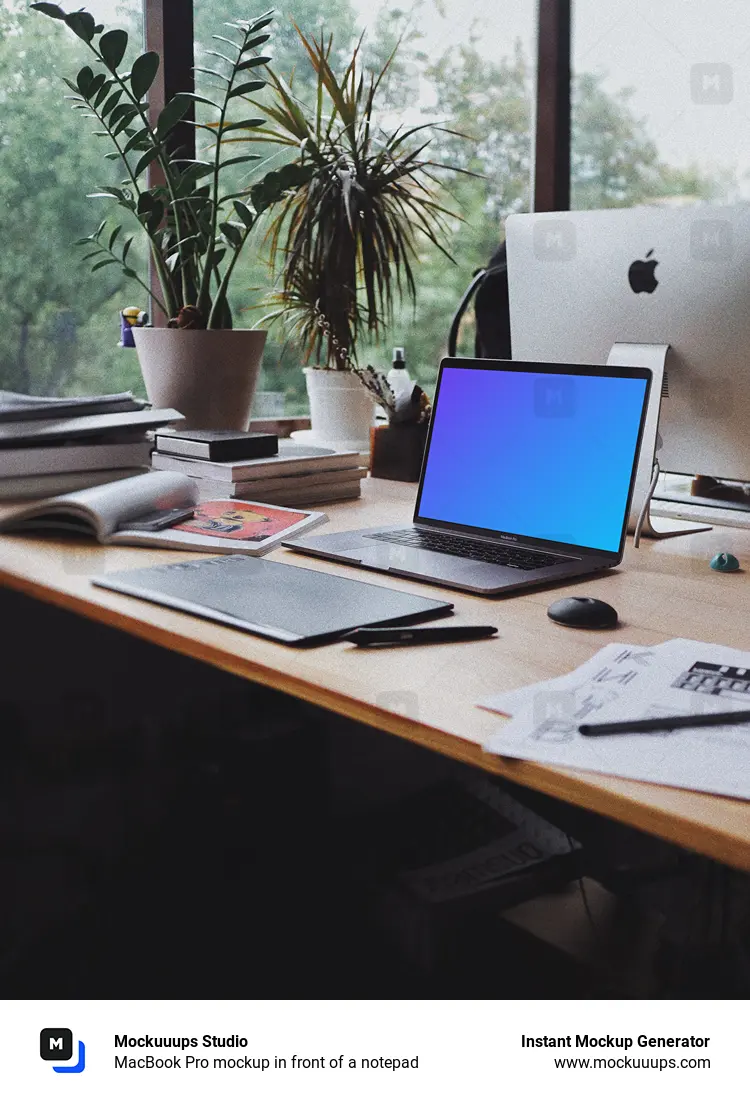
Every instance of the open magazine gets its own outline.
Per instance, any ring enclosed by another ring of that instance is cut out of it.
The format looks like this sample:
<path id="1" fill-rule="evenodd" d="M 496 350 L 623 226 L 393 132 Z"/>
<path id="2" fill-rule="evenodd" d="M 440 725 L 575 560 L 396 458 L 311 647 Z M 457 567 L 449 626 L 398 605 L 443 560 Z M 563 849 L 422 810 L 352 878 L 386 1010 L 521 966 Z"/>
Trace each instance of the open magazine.
<path id="1" fill-rule="evenodd" d="M 198 489 L 195 481 L 184 475 L 170 472 L 151 472 L 130 478 L 69 493 L 20 507 L 0 520 L 0 532 L 66 531 L 92 535 L 102 544 L 156 546 L 174 549 L 261 555 L 281 542 L 326 521 L 325 513 L 298 510 L 252 502 L 224 499 L 198 502 Z M 139 530 L 134 527 L 155 512 L 194 507 L 193 516 L 163 530 Z"/>

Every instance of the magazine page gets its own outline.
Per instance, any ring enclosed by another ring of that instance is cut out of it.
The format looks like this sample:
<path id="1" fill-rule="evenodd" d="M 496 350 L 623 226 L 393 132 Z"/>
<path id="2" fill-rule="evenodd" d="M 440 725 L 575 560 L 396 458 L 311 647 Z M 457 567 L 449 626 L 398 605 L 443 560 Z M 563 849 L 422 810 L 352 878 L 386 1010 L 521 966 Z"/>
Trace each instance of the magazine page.
<path id="1" fill-rule="evenodd" d="M 15 531 L 42 529 L 90 529 L 100 542 L 109 542 L 117 527 L 151 512 L 169 508 L 190 506 L 197 501 L 197 490 L 193 481 L 183 475 L 163 472 L 150 472 L 114 482 L 110 482 L 37 502 L 16 512 L 0 524 L 0 530 Z"/>
<path id="2" fill-rule="evenodd" d="M 262 554 L 285 539 L 327 521 L 325 514 L 253 502 L 224 499 L 205 501 L 197 505 L 192 518 L 165 530 L 157 532 L 144 532 L 120 528 L 109 541 L 121 544 L 160 546 L 175 549 L 211 550 L 226 553 L 239 553 Z"/>

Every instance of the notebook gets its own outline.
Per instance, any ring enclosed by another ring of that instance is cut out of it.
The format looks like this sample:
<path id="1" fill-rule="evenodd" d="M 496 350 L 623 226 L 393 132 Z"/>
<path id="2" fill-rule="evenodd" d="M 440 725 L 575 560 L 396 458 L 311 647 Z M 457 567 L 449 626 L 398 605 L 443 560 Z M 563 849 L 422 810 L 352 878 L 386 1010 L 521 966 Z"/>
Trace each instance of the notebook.
<path id="1" fill-rule="evenodd" d="M 258 635 L 292 645 L 319 645 L 334 641 L 349 631 L 361 626 L 410 624 L 447 615 L 453 611 L 453 604 L 334 574 L 241 555 L 228 556 L 185 561 L 149 568 L 109 573 L 92 579 L 92 584 L 209 619 Z"/>

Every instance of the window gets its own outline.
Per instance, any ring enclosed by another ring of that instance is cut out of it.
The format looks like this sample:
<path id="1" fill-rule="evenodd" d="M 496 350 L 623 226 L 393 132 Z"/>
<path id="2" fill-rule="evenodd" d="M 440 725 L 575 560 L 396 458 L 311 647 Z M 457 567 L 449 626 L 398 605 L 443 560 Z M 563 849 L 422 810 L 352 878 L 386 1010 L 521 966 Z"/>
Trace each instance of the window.
<path id="1" fill-rule="evenodd" d="M 458 0 L 441 3 L 426 3 L 414 8 L 411 22 L 414 32 L 409 65 L 414 81 L 404 100 L 418 102 L 421 117 L 446 125 L 463 136 L 438 135 L 434 142 L 437 159 L 472 172 L 474 176 L 447 174 L 448 206 L 452 206 L 464 220 L 453 222 L 447 247 L 456 263 L 452 264 L 432 246 L 424 248 L 418 273 L 418 297 L 415 312 L 405 306 L 395 321 L 393 343 L 405 346 L 408 365 L 431 393 L 439 362 L 446 349 L 447 335 L 453 313 L 475 270 L 486 265 L 502 238 L 502 222 L 507 214 L 531 209 L 534 84 L 536 76 L 536 3 L 525 0 L 476 0 L 470 7 Z M 473 354 L 473 319 L 470 313 L 458 346 L 460 354 Z M 380 350 L 379 364 L 390 358 L 390 348 Z"/>
<path id="2" fill-rule="evenodd" d="M 741 31 L 746 24 L 746 5 L 741 2 L 711 3 L 707 0 L 662 0 L 658 5 L 642 0 L 575 0 L 573 35 L 574 89 L 571 170 L 571 207 L 576 208 L 627 206 L 648 202 L 736 201 L 750 191 L 750 104 L 747 93 L 750 76 L 750 31 Z"/>
<path id="3" fill-rule="evenodd" d="M 451 221 L 446 244 L 456 263 L 425 243 L 419 254 L 417 309 L 400 308 L 386 346 L 359 349 L 361 360 L 388 369 L 392 344 L 404 345 L 411 372 L 429 388 L 433 382 L 454 309 L 474 270 L 486 263 L 501 237 L 504 214 L 530 207 L 537 0 L 478 0 L 469 10 L 461 0 L 412 0 L 402 7 L 370 0 L 281 0 L 269 50 L 281 72 L 297 66 L 299 88 L 305 60 L 292 23 L 296 20 L 308 33 L 333 33 L 339 56 L 347 57 L 361 32 L 366 31 L 365 50 L 373 65 L 381 63 L 399 39 L 402 43 L 384 99 L 389 122 L 446 122 L 455 133 L 436 132 L 432 148 L 435 158 L 475 174 L 447 174 L 447 202 L 464 219 Z M 135 352 L 118 348 L 120 309 L 127 305 L 147 306 L 139 286 L 121 277 L 115 264 L 93 274 L 72 242 L 94 231 L 105 216 L 126 223 L 128 216 L 105 201 L 88 199 L 86 194 L 119 179 L 119 166 L 104 159 L 107 139 L 94 136 L 92 124 L 68 108 L 62 76 L 72 77 L 88 59 L 86 47 L 62 25 L 28 9 L 27 0 L 0 0 L 0 200 L 4 218 L 0 281 L 6 316 L 0 348 L 0 386 L 51 394 L 143 388 Z M 264 364 L 261 403 L 269 413 L 301 413 L 307 406 L 297 350 L 277 330 L 272 332 Z M 258 323 L 263 296 L 272 280 L 261 233 L 255 235 L 234 281 L 235 324 Z M 247 16 L 247 4 L 238 0 L 195 0 L 195 54 L 199 66 L 223 21 Z M 109 27 L 124 26 L 130 33 L 134 51 L 142 39 L 141 0 L 92 0 L 84 6 Z M 145 271 L 145 248 L 137 235 L 130 262 Z M 183 47 L 168 37 L 164 50 L 177 54 Z M 460 349 L 472 350 L 471 330 L 467 328 Z"/>
<path id="4" fill-rule="evenodd" d="M 85 196 L 99 185 L 114 182 L 117 170 L 104 157 L 105 139 L 92 136 L 92 124 L 81 119 L 63 98 L 67 91 L 61 77 L 72 78 L 88 59 L 86 47 L 60 24 L 28 9 L 28 4 L 5 1 L 0 8 L 0 205 L 2 212 L 2 249 L 0 253 L 0 299 L 3 304 L 3 325 L 0 340 L 0 386 L 36 393 L 56 394 L 131 388 L 143 392 L 135 355 L 118 348 L 118 312 L 134 295 L 111 266 L 93 275 L 71 242 L 92 232 L 109 211 Z M 95 0 L 87 8 L 109 26 L 124 26 L 138 42 L 142 36 L 139 0 L 118 3 Z"/>
<path id="5" fill-rule="evenodd" d="M 437 133 L 433 142 L 434 158 L 466 169 L 476 175 L 447 174 L 447 202 L 465 220 L 452 222 L 446 245 L 456 264 L 426 243 L 420 253 L 416 311 L 405 305 L 396 316 L 388 346 L 360 348 L 360 361 L 388 370 L 393 344 L 405 346 L 409 371 L 431 389 L 454 311 L 476 267 L 485 265 L 501 238 L 501 219 L 508 211 L 529 209 L 533 91 L 535 75 L 535 0 L 479 0 L 468 10 L 461 0 L 422 0 L 402 9 L 387 3 L 375 7 L 369 0 L 288 0 L 277 5 L 277 17 L 267 49 L 278 72 L 287 75 L 295 69 L 295 89 L 304 95 L 305 55 L 293 26 L 294 21 L 308 34 L 332 33 L 339 58 L 348 58 L 361 32 L 366 31 L 364 49 L 373 66 L 382 64 L 400 38 L 402 43 L 383 99 L 389 123 L 439 121 L 468 136 Z M 306 411 L 306 398 L 299 354 L 276 327 L 267 343 L 256 416 L 282 409 L 289 415 Z M 232 302 L 236 324 L 255 324 L 263 316 L 259 306 L 272 278 L 261 232 L 254 235 L 237 269 Z M 247 16 L 247 6 L 239 0 L 197 0 L 195 9 L 196 65 L 209 68 L 212 34 L 222 34 L 221 22 Z M 252 183 L 252 171 L 236 175 L 239 185 Z M 463 350 L 472 349 L 467 336 Z"/>

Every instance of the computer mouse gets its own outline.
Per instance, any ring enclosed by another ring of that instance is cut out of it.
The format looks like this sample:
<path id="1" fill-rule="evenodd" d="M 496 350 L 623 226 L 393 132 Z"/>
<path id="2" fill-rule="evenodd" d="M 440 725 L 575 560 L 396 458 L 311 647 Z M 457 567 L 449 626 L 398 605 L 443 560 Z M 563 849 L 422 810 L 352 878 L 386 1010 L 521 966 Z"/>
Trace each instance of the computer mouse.
<path id="1" fill-rule="evenodd" d="M 600 629 L 612 628 L 617 625 L 618 617 L 616 610 L 610 605 L 603 601 L 591 597 L 579 596 L 574 596 L 560 599 L 549 606 L 547 613 L 552 620 L 563 625 L 579 628 Z"/>

